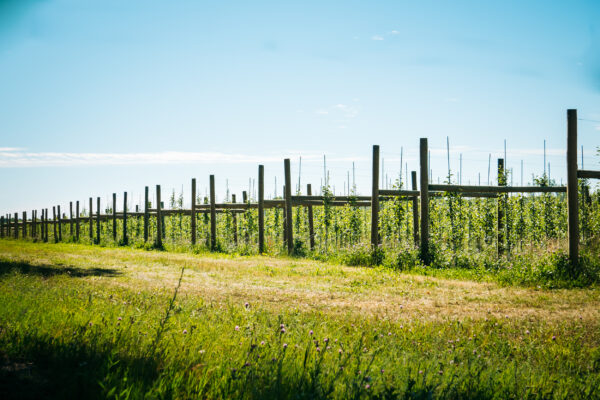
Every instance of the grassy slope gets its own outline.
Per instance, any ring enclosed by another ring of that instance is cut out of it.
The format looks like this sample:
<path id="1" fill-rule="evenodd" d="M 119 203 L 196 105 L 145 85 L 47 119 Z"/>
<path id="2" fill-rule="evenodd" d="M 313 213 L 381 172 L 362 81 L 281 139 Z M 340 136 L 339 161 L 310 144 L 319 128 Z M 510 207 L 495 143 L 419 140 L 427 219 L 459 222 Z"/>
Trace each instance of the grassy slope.
<path id="1" fill-rule="evenodd" d="M 600 289 L 547 290 L 500 286 L 496 284 L 398 273 L 383 269 L 355 268 L 304 260 L 261 257 L 239 257 L 139 251 L 68 244 L 37 244 L 4 240 L 0 242 L 0 397 L 72 396 L 138 398 L 142 397 L 273 398 L 393 398 L 438 396 L 452 398 L 506 398 L 510 397 L 577 398 L 600 397 L 600 321 Z M 176 301 L 171 302 L 182 268 L 186 267 Z"/>

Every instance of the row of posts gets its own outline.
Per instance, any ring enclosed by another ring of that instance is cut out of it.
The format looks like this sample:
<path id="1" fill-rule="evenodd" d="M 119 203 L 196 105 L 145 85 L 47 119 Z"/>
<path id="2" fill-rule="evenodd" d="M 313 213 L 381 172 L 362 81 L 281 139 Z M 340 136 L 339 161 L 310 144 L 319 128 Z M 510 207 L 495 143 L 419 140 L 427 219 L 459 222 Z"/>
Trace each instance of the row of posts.
<path id="1" fill-rule="evenodd" d="M 577 138 L 577 110 L 567 110 L 567 176 L 568 220 L 569 254 L 571 261 L 576 263 L 578 259 L 579 230 L 578 223 Z M 414 239 L 415 243 L 420 243 L 421 257 L 425 263 L 429 263 L 429 183 L 428 142 L 426 138 L 420 138 L 420 194 L 412 196 Z M 371 208 L 371 246 L 377 248 L 381 242 L 379 231 L 379 145 L 374 145 L 373 150 Z M 294 253 L 294 234 L 293 229 L 290 160 L 284 159 L 285 184 L 284 189 L 284 239 L 289 255 Z M 164 218 L 162 214 L 161 187 L 156 185 L 156 208 L 152 211 L 149 206 L 149 187 L 145 187 L 143 219 L 144 242 L 149 240 L 149 222 L 150 212 L 156 212 L 156 247 L 162 247 L 162 238 L 164 234 Z M 264 165 L 258 165 L 258 253 L 265 253 L 264 218 Z M 497 209 L 497 237 L 498 255 L 505 253 L 505 211 L 507 200 L 507 194 L 500 194 Z M 39 222 L 36 209 L 32 214 L 29 235 L 33 238 L 37 237 L 37 228 L 39 224 L 41 237 L 43 241 L 48 241 L 48 226 L 50 222 L 48 209 L 43 209 Z M 215 182 L 214 175 L 210 175 L 210 247 L 213 251 L 217 247 Z M 19 216 L 16 212 L 13 219 L 10 215 L 0 217 L 0 237 L 10 236 L 10 227 L 15 238 L 19 238 Z M 89 239 L 96 243 L 100 242 L 100 200 L 98 196 L 96 211 L 96 236 L 94 240 L 93 199 L 89 198 Z M 197 240 L 196 229 L 196 180 L 192 178 L 191 209 L 191 243 L 195 245 Z M 75 204 L 75 218 L 73 218 L 73 202 L 70 203 L 70 235 L 79 241 L 80 225 L 79 200 Z M 62 241 L 62 222 L 60 206 L 52 207 L 52 218 L 55 241 Z M 123 198 L 122 227 L 123 231 L 122 244 L 128 244 L 127 227 L 127 191 Z M 310 249 L 314 249 L 314 230 L 312 205 L 308 205 L 309 235 Z M 506 186 L 504 159 L 498 159 L 498 186 Z M 116 194 L 113 194 L 113 239 L 117 240 L 117 225 Z M 22 212 L 22 236 L 27 237 L 27 212 Z M 417 178 L 416 171 L 411 171 L 412 191 L 417 191 Z M 237 244 L 237 219 L 234 211 L 234 240 Z M 243 192 L 243 202 L 249 205 L 246 192 Z M 307 187 L 307 195 L 312 196 L 310 183 Z M 235 195 L 231 198 L 235 204 Z"/>

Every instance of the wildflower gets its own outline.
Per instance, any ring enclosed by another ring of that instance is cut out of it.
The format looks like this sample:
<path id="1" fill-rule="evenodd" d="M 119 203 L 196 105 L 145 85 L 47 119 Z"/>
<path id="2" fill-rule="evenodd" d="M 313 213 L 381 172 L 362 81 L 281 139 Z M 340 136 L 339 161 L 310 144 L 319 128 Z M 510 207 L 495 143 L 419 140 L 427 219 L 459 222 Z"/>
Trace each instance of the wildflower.
<path id="1" fill-rule="evenodd" d="M 90 321 L 89 324 L 90 327 L 94 324 Z"/>
<path id="2" fill-rule="evenodd" d="M 385 371 L 384 369 L 381 369 L 381 370 L 382 375 Z"/>
<path id="3" fill-rule="evenodd" d="M 250 362 L 246 362 L 244 365 L 245 367 L 249 367 L 251 365 Z"/>
<path id="4" fill-rule="evenodd" d="M 529 329 L 528 331 L 527 329 L 525 332 L 526 335 L 529 335 L 530 333 Z"/>
<path id="5" fill-rule="evenodd" d="M 245 307 L 247 310 L 250 306 L 248 302 L 245 303 Z"/>
<path id="6" fill-rule="evenodd" d="M 203 349 L 199 350 L 200 355 L 201 354 L 204 354 L 206 352 L 204 351 L 206 350 Z"/>
<path id="7" fill-rule="evenodd" d="M 366 384 L 365 387 L 367 389 L 371 388 L 370 387 L 370 384 Z"/>
<path id="8" fill-rule="evenodd" d="M 183 332 L 184 335 L 188 333 L 187 329 L 184 329 Z"/>
<path id="9" fill-rule="evenodd" d="M 281 328 L 281 331 L 280 331 L 282 334 L 286 332 L 285 328 Z"/>
<path id="10" fill-rule="evenodd" d="M 118 317 L 118 321 L 121 321 L 122 319 L 122 317 Z"/>
<path id="11" fill-rule="evenodd" d="M 388 336 L 391 336 L 393 334 L 390 332 L 388 332 Z"/>
<path id="12" fill-rule="evenodd" d="M 280 328 L 282 329 L 286 326 L 283 324 L 284 323 L 280 324 Z"/>
<path id="13" fill-rule="evenodd" d="M 235 331 L 239 331 L 240 327 L 239 329 L 239 326 L 236 325 L 235 327 Z"/>
<path id="14" fill-rule="evenodd" d="M 261 346 L 264 346 L 265 345 L 265 341 L 264 340 L 260 342 Z"/>
<path id="15" fill-rule="evenodd" d="M 340 348 L 339 350 L 338 348 L 338 353 L 341 355 L 343 352 L 344 351 Z"/>
<path id="16" fill-rule="evenodd" d="M 310 334 L 312 337 L 313 333 L 313 330 L 310 330 L 309 332 L 309 336 Z"/>
<path id="17" fill-rule="evenodd" d="M 423 371 L 421 370 L 420 369 L 418 373 L 420 374 L 423 374 Z"/>
<path id="18" fill-rule="evenodd" d="M 329 339 L 327 338 L 325 338 L 324 341 L 326 343 L 328 343 Z"/>
<path id="19" fill-rule="evenodd" d="M 441 370 L 437 372 L 439 373 L 437 374 L 442 375 L 443 373 L 443 371 Z"/>
<path id="20" fill-rule="evenodd" d="M 288 344 L 286 343 L 285 344 L 284 342 L 283 347 L 285 350 L 288 346 Z"/>
<path id="21" fill-rule="evenodd" d="M 318 352 L 320 352 L 321 349 L 319 348 L 321 347 L 317 347 L 316 350 Z"/>
<path id="22" fill-rule="evenodd" d="M 553 342 L 554 341 L 556 340 L 556 336 L 554 334 L 552 337 Z"/>

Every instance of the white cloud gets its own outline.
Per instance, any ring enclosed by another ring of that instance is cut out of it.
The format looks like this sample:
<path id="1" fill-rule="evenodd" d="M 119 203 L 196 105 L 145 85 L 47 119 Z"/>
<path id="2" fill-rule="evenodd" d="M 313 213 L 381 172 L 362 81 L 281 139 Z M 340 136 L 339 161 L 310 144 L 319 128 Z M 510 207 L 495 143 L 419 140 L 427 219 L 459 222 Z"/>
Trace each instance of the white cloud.
<path id="1" fill-rule="evenodd" d="M 299 154 L 307 161 L 313 160 L 317 161 L 321 159 L 323 154 L 291 152 L 269 155 L 232 154 L 216 152 L 179 152 L 175 151 L 167 152 L 141 153 L 76 153 L 54 152 L 0 151 L 0 168 L 39 167 L 54 167 L 63 166 L 67 167 L 80 166 L 134 165 L 156 165 L 179 164 L 255 164 L 263 163 L 280 162 L 285 158 L 295 157 Z M 347 156 L 340 159 L 345 160 Z"/>
<path id="2" fill-rule="evenodd" d="M 399 34 L 400 32 L 396 30 L 392 30 L 390 33 L 390 34 L 395 35 Z"/>
<path id="3" fill-rule="evenodd" d="M 384 40 L 383 36 L 379 35 L 375 35 L 370 38 L 373 40 L 378 41 L 382 41 Z"/>
<path id="4" fill-rule="evenodd" d="M 326 110 L 320 109 L 321 110 L 317 110 L 316 113 L 316 114 L 321 115 L 326 115 L 330 113 Z"/>
<path id="5" fill-rule="evenodd" d="M 596 125 L 598 126 L 595 126 L 595 130 L 600 131 L 600 125 Z"/>

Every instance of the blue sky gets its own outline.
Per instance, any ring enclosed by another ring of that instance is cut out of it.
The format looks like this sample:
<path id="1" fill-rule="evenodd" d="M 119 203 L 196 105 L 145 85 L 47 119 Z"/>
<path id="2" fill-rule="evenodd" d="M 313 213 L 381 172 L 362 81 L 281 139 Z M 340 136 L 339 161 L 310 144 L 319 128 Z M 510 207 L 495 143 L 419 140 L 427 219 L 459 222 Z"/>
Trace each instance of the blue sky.
<path id="1" fill-rule="evenodd" d="M 543 172 L 543 141 L 547 140 L 547 161 L 551 163 L 551 176 L 559 181 L 565 176 L 566 108 L 579 109 L 579 134 L 587 168 L 600 168 L 595 149 L 600 143 L 600 7 L 599 1 L 301 1 L 148 1 L 0 0 L 0 178 L 4 188 L 0 193 L 1 213 L 28 210 L 99 196 L 106 200 L 112 192 L 128 191 L 136 203 L 145 185 L 161 184 L 166 192 L 183 189 L 187 202 L 190 178 L 197 177 L 201 193 L 208 184 L 208 174 L 216 174 L 218 197 L 224 198 L 227 185 L 239 198 L 257 172 L 258 163 L 265 164 L 267 194 L 273 196 L 275 177 L 281 194 L 284 157 L 291 156 L 294 181 L 298 179 L 299 159 L 302 155 L 301 183 L 319 186 L 323 176 L 323 154 L 336 192 L 342 193 L 354 160 L 358 191 L 369 192 L 371 146 L 379 143 L 388 180 L 399 176 L 401 147 L 407 170 L 417 170 L 419 137 L 429 137 L 434 181 L 448 173 L 444 146 L 449 136 L 453 172 L 458 173 L 460 153 L 463 159 L 463 183 L 486 183 L 489 154 L 494 165 L 507 140 L 507 165 L 513 169 L 514 183 L 519 184 L 523 159 L 525 180 Z"/>

